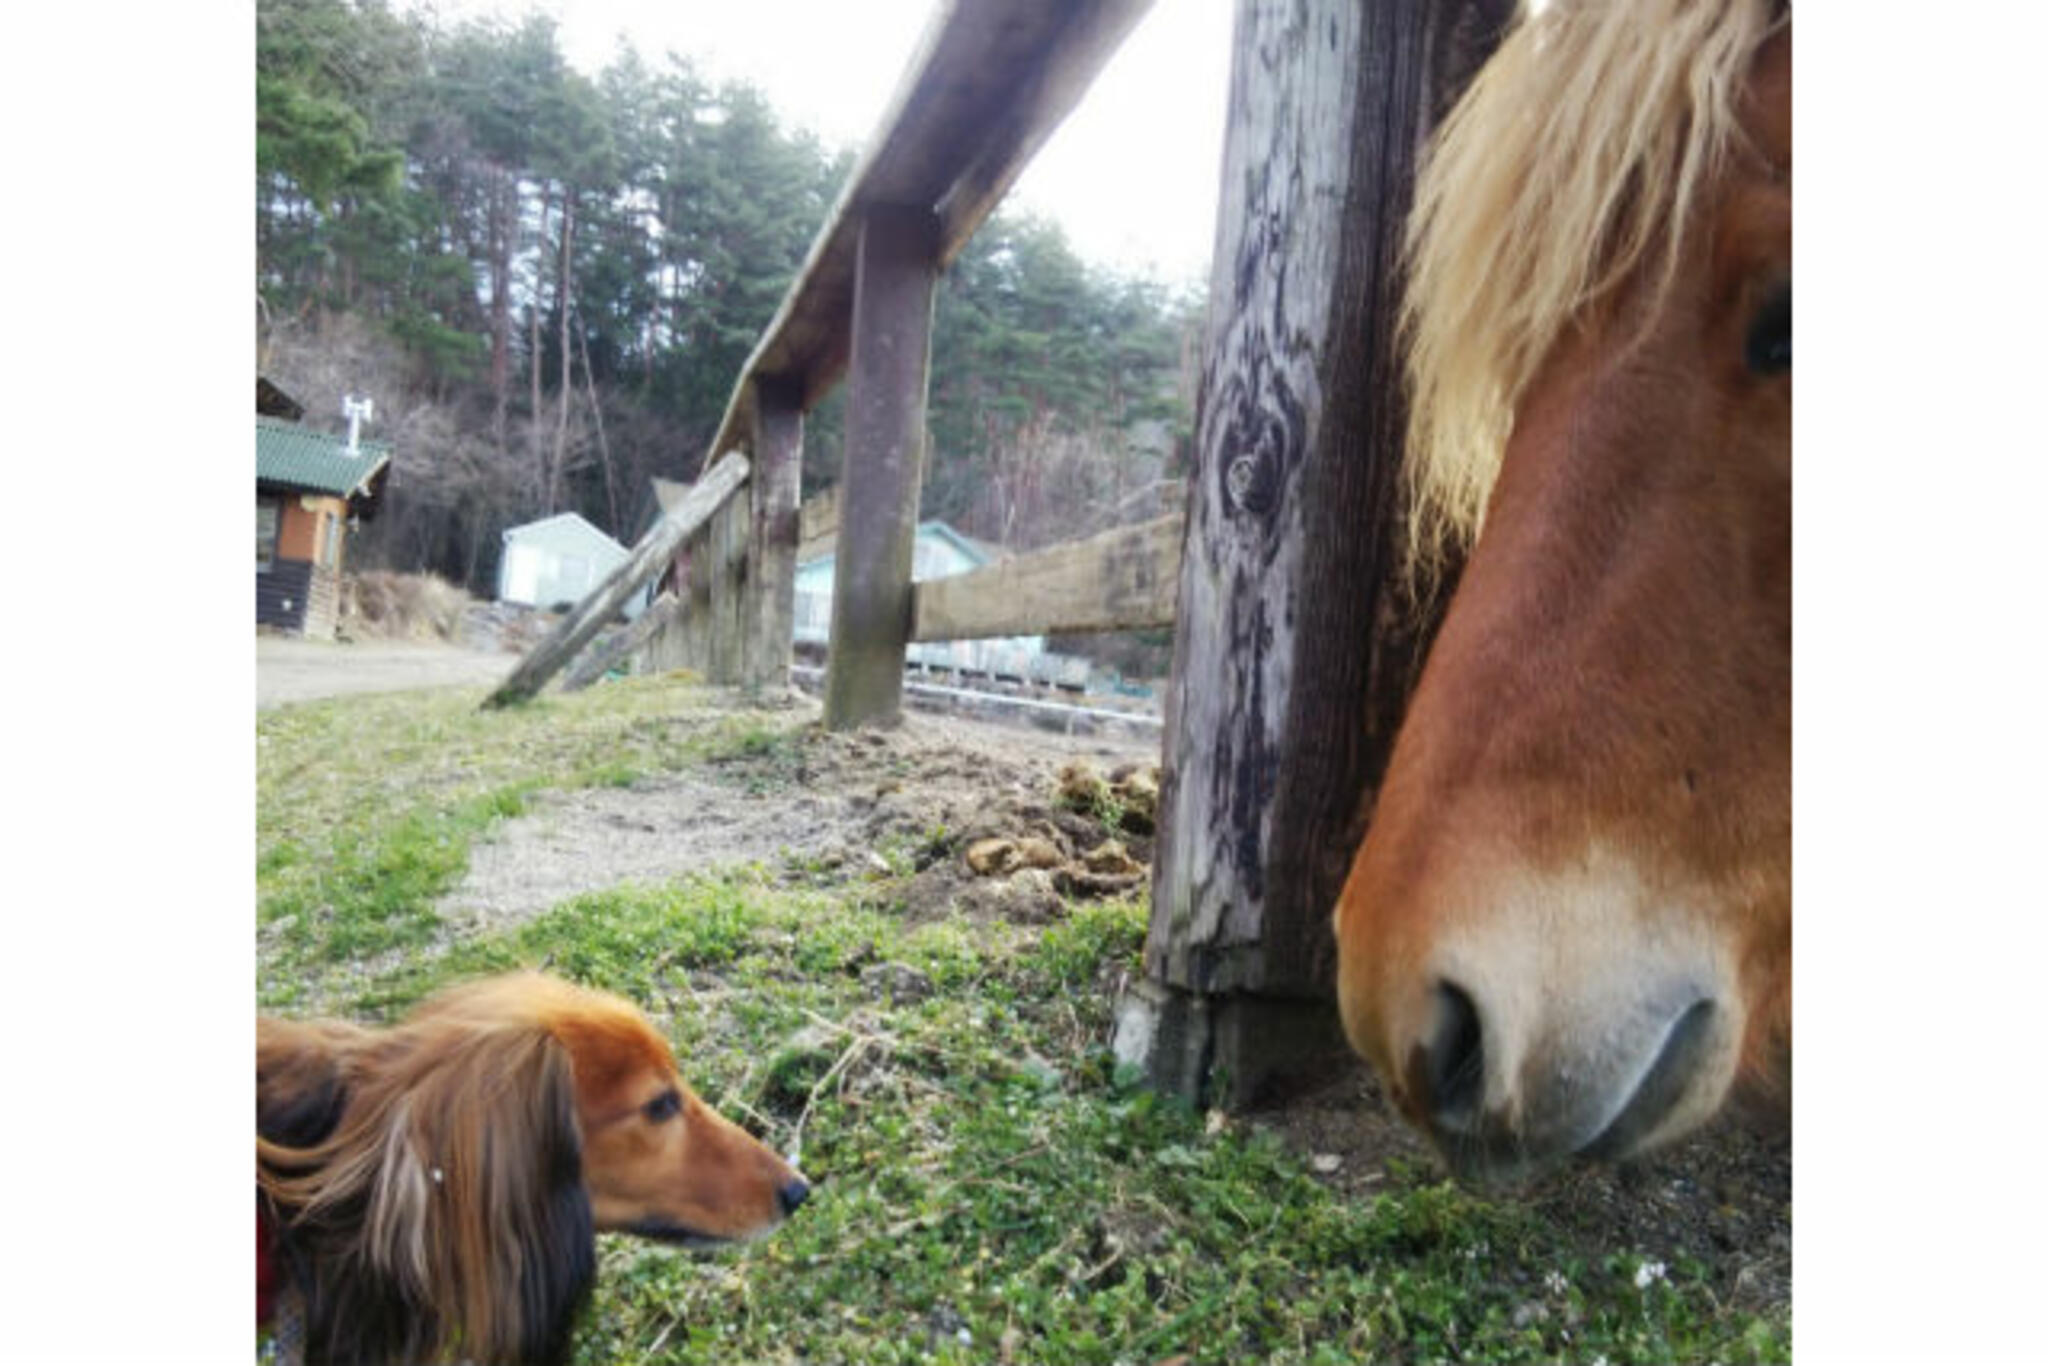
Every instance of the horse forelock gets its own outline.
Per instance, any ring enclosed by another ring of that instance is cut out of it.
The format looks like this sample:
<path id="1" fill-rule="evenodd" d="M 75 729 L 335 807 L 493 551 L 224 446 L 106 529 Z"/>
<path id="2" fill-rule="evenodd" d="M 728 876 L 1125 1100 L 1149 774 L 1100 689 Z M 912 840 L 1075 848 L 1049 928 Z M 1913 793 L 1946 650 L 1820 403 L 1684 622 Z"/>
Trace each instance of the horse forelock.
<path id="1" fill-rule="evenodd" d="M 1743 146 L 1739 99 L 1758 49 L 1789 20 L 1789 8 L 1772 0 L 1555 0 L 1539 12 L 1524 15 L 1439 129 L 1419 173 L 1407 237 L 1409 270 L 1401 317 L 1410 404 L 1404 477 L 1408 507 L 1407 563 L 1411 580 L 1429 580 L 1452 552 L 1477 535 L 1523 392 L 1559 338 L 1641 271 L 1654 283 L 1646 316 L 1653 316 L 1677 269 L 1684 226 L 1731 150 Z"/>

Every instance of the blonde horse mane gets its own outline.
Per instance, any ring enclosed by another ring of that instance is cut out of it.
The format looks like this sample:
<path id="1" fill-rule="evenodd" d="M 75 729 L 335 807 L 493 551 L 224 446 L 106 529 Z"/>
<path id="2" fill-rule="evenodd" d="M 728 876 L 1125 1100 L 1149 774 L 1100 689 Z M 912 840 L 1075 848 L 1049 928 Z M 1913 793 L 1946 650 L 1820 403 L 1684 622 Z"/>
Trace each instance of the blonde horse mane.
<path id="1" fill-rule="evenodd" d="M 1554 0 L 1536 13 L 1525 13 L 1438 130 L 1418 179 L 1406 245 L 1410 272 L 1399 325 L 1406 348 L 1410 407 L 1405 476 L 1409 518 L 1408 565 L 1411 580 L 1432 579 L 1452 552 L 1476 537 L 1523 391 L 1561 333 L 1643 265 L 1659 271 L 1648 317 L 1675 276 L 1685 219 L 1740 135 L 1735 104 L 1757 48 L 1789 18 L 1789 6 L 1769 0 Z"/>

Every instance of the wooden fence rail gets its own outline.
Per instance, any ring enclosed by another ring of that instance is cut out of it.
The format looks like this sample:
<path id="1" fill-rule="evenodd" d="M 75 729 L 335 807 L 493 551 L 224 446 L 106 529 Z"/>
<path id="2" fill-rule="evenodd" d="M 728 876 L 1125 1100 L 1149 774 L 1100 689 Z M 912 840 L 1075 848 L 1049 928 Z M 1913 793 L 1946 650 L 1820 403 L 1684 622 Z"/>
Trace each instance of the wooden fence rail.
<path id="1" fill-rule="evenodd" d="M 920 643 L 1058 633 L 1075 634 L 1165 627 L 1174 623 L 1184 518 L 1175 512 L 1149 522 L 1110 529 L 1087 538 L 1017 555 L 964 573 L 913 584 L 910 640 Z M 797 563 L 808 563 L 836 551 L 840 501 L 836 485 L 802 503 Z"/>
<path id="2" fill-rule="evenodd" d="M 1152 0 L 940 0 L 867 148 L 793 284 L 741 373 L 710 451 L 716 453 L 746 441 L 755 394 L 749 381 L 764 374 L 798 380 L 804 411 L 826 396 L 846 373 L 856 341 L 851 330 L 860 231 L 874 208 L 910 207 L 925 210 L 936 220 L 931 267 L 939 271 L 959 253 L 1036 152 L 1078 102 L 1099 71 L 1150 6 Z"/>
<path id="3" fill-rule="evenodd" d="M 983 568 L 914 585 L 911 640 L 930 641 L 1060 633 L 1103 632 L 1170 625 L 1174 621 L 1183 521 L 1178 513 L 1145 524 L 1111 530 L 1090 538 L 1003 560 Z"/>
<path id="4" fill-rule="evenodd" d="M 799 542 L 813 539 L 798 517 L 802 416 L 849 374 L 848 436 L 840 488 L 848 491 L 846 546 L 856 548 L 838 566 L 827 721 L 842 728 L 896 715 L 912 604 L 910 538 L 922 468 L 923 411 L 932 286 L 1146 11 L 1152 0 L 939 0 L 887 110 L 789 290 L 742 369 L 702 465 L 747 448 L 758 472 L 740 511 L 705 528 L 687 549 L 659 523 L 618 573 L 570 615 L 576 626 L 543 640 L 490 700 L 492 706 L 530 696 L 592 639 L 619 605 L 684 552 L 678 612 L 638 653 L 656 668 L 687 664 L 714 681 L 758 685 L 786 682 L 792 648 L 794 572 Z"/>

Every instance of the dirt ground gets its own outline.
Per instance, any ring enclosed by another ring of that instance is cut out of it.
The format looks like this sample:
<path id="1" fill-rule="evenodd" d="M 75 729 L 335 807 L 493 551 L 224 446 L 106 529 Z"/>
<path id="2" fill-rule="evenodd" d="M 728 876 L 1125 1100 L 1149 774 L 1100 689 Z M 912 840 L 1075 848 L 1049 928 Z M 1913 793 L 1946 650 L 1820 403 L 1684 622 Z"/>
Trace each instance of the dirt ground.
<path id="1" fill-rule="evenodd" d="M 1151 854 L 1150 822 L 1134 811 L 1116 842 L 1130 865 L 1118 864 L 1103 826 L 1059 801 L 1061 770 L 1079 761 L 1099 781 L 1143 782 L 1158 770 L 1158 744 L 1115 735 L 1083 736 L 914 711 L 896 729 L 830 734 L 808 726 L 781 743 L 685 773 L 644 778 L 627 787 L 539 794 L 527 815 L 505 823 L 472 849 L 469 873 L 436 909 L 458 932 L 500 926 L 531 916 L 569 896 L 630 882 L 657 883 L 697 870 L 749 861 L 842 875 L 848 866 L 886 872 L 909 866 L 908 913 L 915 918 L 960 914 L 1038 923 L 1060 914 L 1062 894 L 1099 894 L 1135 887 Z M 778 704 L 793 724 L 817 720 L 817 702 L 793 691 Z M 984 861 L 1012 864 L 1001 875 L 979 876 L 968 867 L 965 854 L 987 840 L 1009 844 L 983 847 Z"/>
<path id="2" fill-rule="evenodd" d="M 424 642 L 381 640 L 348 643 L 259 635 L 256 640 L 256 704 L 258 709 L 340 695 L 443 686 L 483 686 L 501 681 L 519 661 L 515 654 Z"/>

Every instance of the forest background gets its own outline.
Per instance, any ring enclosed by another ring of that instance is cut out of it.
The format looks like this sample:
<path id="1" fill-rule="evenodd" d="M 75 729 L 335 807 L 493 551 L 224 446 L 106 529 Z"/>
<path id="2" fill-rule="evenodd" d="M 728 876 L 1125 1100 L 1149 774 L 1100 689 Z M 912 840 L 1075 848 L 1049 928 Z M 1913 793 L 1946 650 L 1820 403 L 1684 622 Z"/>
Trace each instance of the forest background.
<path id="1" fill-rule="evenodd" d="M 369 0 L 260 0 L 257 10 L 256 202 L 258 370 L 306 406 L 309 422 L 336 429 L 344 393 L 375 399 L 370 435 L 394 447 L 387 505 L 351 546 L 351 567 L 430 572 L 490 597 L 504 528 L 570 509 L 630 545 L 649 516 L 651 478 L 694 479 L 737 377 L 847 179 L 857 152 L 786 127 L 755 86 L 706 78 L 686 54 L 644 55 L 624 40 L 595 78 L 568 65 L 551 18 L 448 23 Z M 1011 551 L 1067 540 L 1174 509 L 1192 423 L 1195 348 L 1204 301 L 1184 288 L 1082 261 L 1052 221 L 998 210 L 944 275 L 936 296 L 922 515 Z M 841 465 L 841 398 L 836 393 L 807 418 L 804 496 L 835 483 Z"/>

